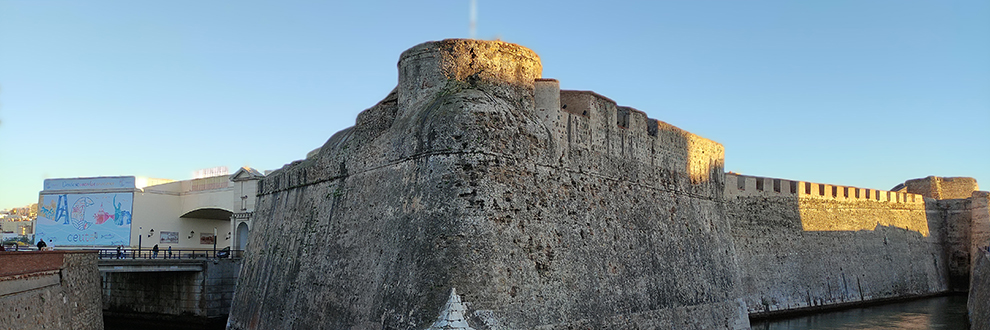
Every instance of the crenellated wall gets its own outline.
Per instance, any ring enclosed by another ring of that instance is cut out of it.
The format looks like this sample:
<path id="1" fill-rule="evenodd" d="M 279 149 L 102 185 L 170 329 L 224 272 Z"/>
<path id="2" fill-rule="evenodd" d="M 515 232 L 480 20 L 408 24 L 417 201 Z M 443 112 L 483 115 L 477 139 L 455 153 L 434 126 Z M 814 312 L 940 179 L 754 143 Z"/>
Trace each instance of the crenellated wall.
<path id="1" fill-rule="evenodd" d="M 972 238 L 990 235 L 971 229 L 990 221 L 990 215 L 974 220 L 987 204 L 981 201 L 935 200 L 919 194 L 724 174 L 724 146 L 659 120 L 593 92 L 561 90 L 558 80 L 539 78 L 542 66 L 534 52 L 508 43 L 458 39 L 423 43 L 400 55 L 398 86 L 376 105 L 360 113 L 354 126 L 334 134 L 321 148 L 271 174 L 260 182 L 254 225 L 228 323 L 228 329 L 327 329 L 350 328 L 401 329 L 450 329 L 452 324 L 479 329 L 746 329 L 749 315 L 760 316 L 790 310 L 941 293 L 956 285 L 967 274 Z"/>
<path id="2" fill-rule="evenodd" d="M 842 231 L 873 230 L 877 225 L 894 227 L 917 232 L 925 236 L 929 236 L 929 230 L 924 197 L 918 194 L 852 187 L 782 179 L 730 174 L 726 174 L 725 197 L 731 202 L 732 198 L 749 197 L 795 198 L 801 201 L 800 210 L 802 229 L 806 231 Z"/>
<path id="3" fill-rule="evenodd" d="M 749 321 L 735 293 L 739 277 L 722 203 L 723 147 L 590 92 L 560 91 L 556 80 L 539 78 L 538 58 L 527 49 L 499 42 L 448 40 L 419 45 L 402 54 L 399 64 L 399 87 L 377 105 L 361 113 L 355 126 L 334 134 L 320 150 L 267 176 L 260 184 L 255 220 L 229 322 L 231 329 L 306 328 L 359 328 L 414 329 L 438 328 L 448 314 L 445 308 L 463 302 L 466 321 L 475 329 L 630 328 L 746 329 Z"/>
<path id="4" fill-rule="evenodd" d="M 966 290 L 969 284 L 971 243 L 986 241 L 986 229 L 990 228 L 979 215 L 982 211 L 979 197 L 987 193 L 968 191 L 972 198 L 939 200 L 918 194 L 741 175 L 729 173 L 726 177 L 725 196 L 742 277 L 742 294 L 751 316 L 758 317 L 794 310 L 941 293 L 953 290 Z M 931 189 L 930 191 L 953 190 L 957 196 L 964 188 Z M 975 183 L 970 180 L 953 180 L 967 184 L 975 190 Z M 929 186 L 912 179 L 910 187 Z"/>

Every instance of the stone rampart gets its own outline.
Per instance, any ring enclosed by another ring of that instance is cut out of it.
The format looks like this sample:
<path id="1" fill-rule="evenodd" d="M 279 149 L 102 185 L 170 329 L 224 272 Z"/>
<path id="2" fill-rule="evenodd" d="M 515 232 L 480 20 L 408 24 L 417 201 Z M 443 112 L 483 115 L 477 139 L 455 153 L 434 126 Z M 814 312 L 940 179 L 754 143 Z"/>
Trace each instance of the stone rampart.
<path id="1" fill-rule="evenodd" d="M 541 65 L 535 53 L 518 45 L 474 40 L 444 40 L 415 46 L 400 56 L 398 86 L 376 105 L 360 113 L 354 126 L 334 134 L 323 146 L 261 180 L 254 224 L 228 322 L 228 329 L 366 329 L 549 329 L 572 328 L 619 329 L 747 329 L 749 314 L 759 317 L 787 311 L 935 294 L 967 286 L 975 249 L 990 240 L 990 221 L 986 192 L 958 198 L 965 189 L 976 189 L 975 181 L 959 178 L 909 182 L 903 191 L 889 191 L 723 173 L 724 147 L 592 92 L 561 90 L 558 80 L 541 78 Z"/>
<path id="2" fill-rule="evenodd" d="M 100 287 L 96 252 L 41 251 L 43 252 L 0 252 L 0 329 L 103 329 L 103 321 L 101 309 Z"/>
<path id="3" fill-rule="evenodd" d="M 968 296 L 968 310 L 972 330 L 990 330 L 990 253 L 982 251 L 976 256 Z"/>
<path id="4" fill-rule="evenodd" d="M 742 277 L 741 291 L 749 312 L 756 317 L 784 311 L 882 299 L 934 294 L 948 291 L 949 280 L 943 243 L 945 239 L 945 221 L 934 200 L 926 201 L 921 195 L 779 179 L 726 174 L 725 196 Z"/>
<path id="5" fill-rule="evenodd" d="M 990 244 L 990 211 L 987 206 L 990 193 L 982 191 L 972 191 L 969 198 L 938 200 L 936 204 L 945 220 L 946 226 L 945 249 L 948 256 L 949 272 L 952 279 L 952 288 L 956 291 L 966 291 L 970 286 L 968 282 L 976 259 Z"/>
<path id="6" fill-rule="evenodd" d="M 659 121 L 591 92 L 561 91 L 555 80 L 539 79 L 539 59 L 528 49 L 505 43 L 468 40 L 447 40 L 415 46 L 400 57 L 398 87 L 380 103 L 359 115 L 355 126 L 334 134 L 320 150 L 267 176 L 260 184 L 255 227 L 250 239 L 229 322 L 229 329 L 338 329 L 342 328 L 421 329 L 468 324 L 475 329 L 639 328 L 748 329 L 745 307 L 736 298 L 738 272 L 722 201 L 723 146 Z"/>

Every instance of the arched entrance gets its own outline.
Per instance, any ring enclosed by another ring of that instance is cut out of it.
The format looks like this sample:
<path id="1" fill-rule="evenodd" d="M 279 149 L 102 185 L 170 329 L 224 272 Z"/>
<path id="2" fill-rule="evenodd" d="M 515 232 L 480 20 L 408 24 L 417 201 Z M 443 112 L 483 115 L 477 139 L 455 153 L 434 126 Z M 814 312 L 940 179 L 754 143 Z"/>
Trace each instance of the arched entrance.
<path id="1" fill-rule="evenodd" d="M 236 237 L 237 243 L 237 250 L 245 251 L 248 238 L 249 230 L 247 223 L 241 222 L 237 227 L 236 231 L 237 231 Z"/>

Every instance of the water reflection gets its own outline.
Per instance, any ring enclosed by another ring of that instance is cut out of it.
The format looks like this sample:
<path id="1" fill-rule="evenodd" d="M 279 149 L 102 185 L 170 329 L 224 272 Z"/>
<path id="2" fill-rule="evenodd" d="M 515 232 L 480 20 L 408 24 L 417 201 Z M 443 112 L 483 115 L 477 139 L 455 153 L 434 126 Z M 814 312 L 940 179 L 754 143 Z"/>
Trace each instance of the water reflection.
<path id="1" fill-rule="evenodd" d="M 766 321 L 753 321 L 752 330 L 812 330 L 839 329 L 882 330 L 893 329 L 919 330 L 940 329 L 953 330 L 960 329 L 964 330 L 969 328 L 966 307 L 966 296 L 955 295 L 913 301 L 816 314 L 794 318 Z"/>

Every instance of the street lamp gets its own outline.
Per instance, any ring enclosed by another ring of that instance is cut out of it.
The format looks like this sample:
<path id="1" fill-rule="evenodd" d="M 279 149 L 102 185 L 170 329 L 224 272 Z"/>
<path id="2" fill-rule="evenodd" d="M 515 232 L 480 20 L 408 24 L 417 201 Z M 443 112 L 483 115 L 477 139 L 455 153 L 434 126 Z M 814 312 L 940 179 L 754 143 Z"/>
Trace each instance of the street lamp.
<path id="1" fill-rule="evenodd" d="M 138 237 L 139 239 L 138 250 L 138 254 L 142 253 L 141 252 L 142 239 L 143 233 L 143 228 L 139 226 L 139 233 Z M 132 255 L 132 259 L 134 259 L 136 257 L 133 253 Z"/>

